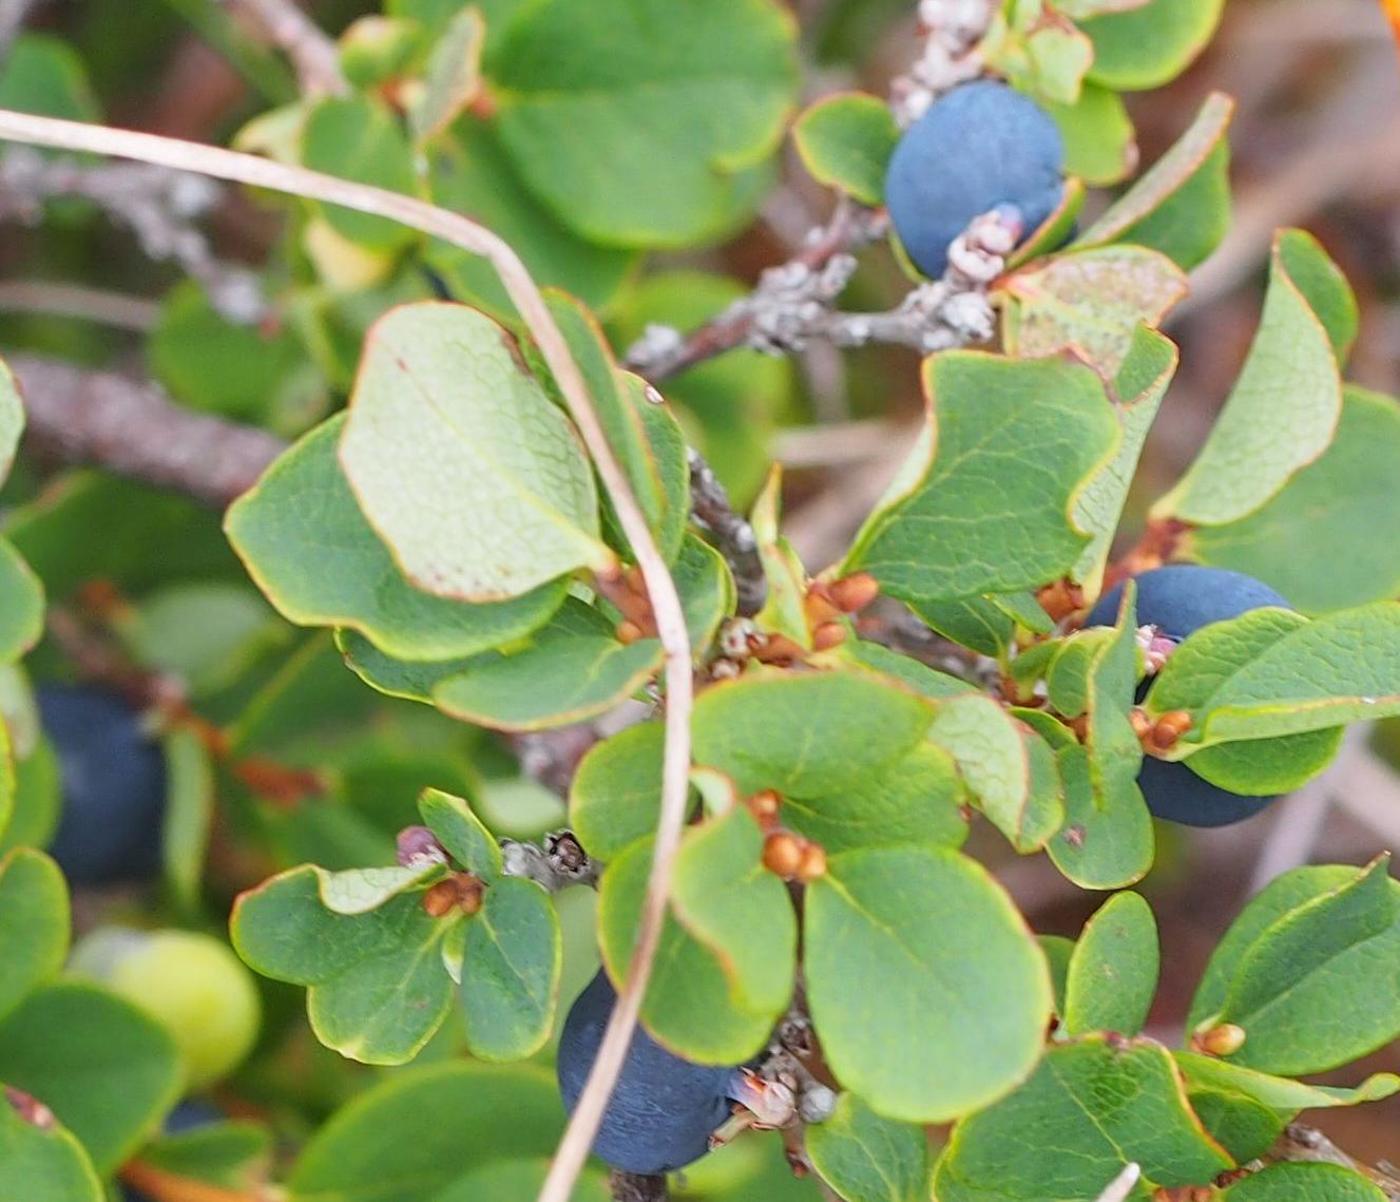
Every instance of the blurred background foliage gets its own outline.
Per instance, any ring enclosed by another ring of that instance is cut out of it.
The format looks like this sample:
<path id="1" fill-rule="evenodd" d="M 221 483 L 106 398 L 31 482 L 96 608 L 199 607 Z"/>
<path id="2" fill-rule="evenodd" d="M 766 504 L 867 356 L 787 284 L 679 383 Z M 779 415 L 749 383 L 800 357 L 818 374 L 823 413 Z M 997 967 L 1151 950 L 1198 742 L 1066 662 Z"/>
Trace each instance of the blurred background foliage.
<path id="1" fill-rule="evenodd" d="M 164 888 L 82 891 L 74 898 L 78 930 L 112 920 L 223 932 L 233 896 L 278 869 L 310 859 L 331 868 L 392 862 L 394 832 L 415 820 L 414 799 L 425 785 L 464 795 L 499 835 L 526 839 L 563 824 L 563 803 L 519 767 L 532 750 L 370 691 L 345 669 L 328 635 L 295 630 L 273 615 L 228 548 L 213 511 L 144 486 L 26 457 L 1 495 L 6 532 L 43 578 L 57 620 L 26 666 L 35 678 L 70 679 L 89 673 L 94 643 L 141 671 L 180 680 L 195 713 L 224 729 L 230 751 L 189 804 L 213 823 L 204 881 L 175 869 Z M 1217 38 L 1186 73 L 1163 89 L 1127 95 L 1141 162 L 1151 163 L 1180 133 L 1209 91 L 1224 90 L 1240 103 L 1231 132 L 1234 226 L 1165 328 L 1182 347 L 1182 366 L 1148 442 L 1124 532 L 1190 462 L 1238 371 L 1257 322 L 1273 229 L 1301 225 L 1318 236 L 1358 292 L 1362 321 L 1351 378 L 1381 392 L 1400 394 L 1400 73 L 1386 20 L 1373 0 L 1229 0 Z M 0 207 L 0 350 L 37 350 L 155 380 L 182 404 L 293 436 L 344 402 L 364 328 L 394 302 L 431 296 L 437 285 L 499 309 L 504 303 L 478 265 L 440 247 L 404 256 L 394 233 L 294 211 L 284 200 L 226 189 L 206 222 L 218 260 L 262 271 L 269 304 L 252 322 L 219 312 L 205 290 L 80 198 L 50 204 L 41 223 Z M 668 392 L 738 502 L 752 500 L 771 456 L 785 463 L 789 536 L 813 567 L 837 556 L 902 456 L 921 408 L 913 353 L 883 346 L 846 354 L 821 345 L 789 361 L 736 351 L 680 378 Z M 293 74 L 219 5 L 203 0 L 47 0 L 0 67 L 0 105 L 274 152 L 285 133 L 267 114 L 296 97 Z M 596 306 L 623 348 L 652 320 L 689 327 L 743 293 L 763 268 L 786 259 L 832 203 L 785 145 L 772 168 L 747 169 L 687 245 L 650 251 L 591 243 L 564 226 L 523 187 L 490 129 L 466 124 L 419 163 L 376 162 L 387 183 L 425 167 L 438 200 L 482 217 Z M 1175 1035 L 1209 950 L 1260 880 L 1306 860 L 1363 862 L 1378 845 L 1400 844 L 1400 782 L 1363 766 L 1237 827 L 1205 832 L 1162 828 L 1157 866 L 1142 886 L 1162 923 L 1164 971 L 1148 1034 Z M 286 1151 L 384 1072 L 345 1061 L 310 1036 L 301 990 L 260 979 L 266 1017 L 257 1053 L 214 1096 L 227 1113 L 266 1120 Z M 800 27 L 804 101 L 852 87 L 883 95 L 915 46 L 910 0 L 789 0 Z M 1038 931 L 1073 935 L 1101 900 L 988 837 L 972 853 L 990 859 Z M 693 1169 L 681 1198 L 815 1197 L 787 1174 L 774 1137 L 745 1141 Z M 1395 1159 L 1400 1097 L 1374 1106 L 1323 1114 L 1318 1124 L 1357 1157 Z M 595 971 L 591 893 L 575 888 L 560 899 L 566 930 L 565 998 Z M 6 837 L 34 842 L 52 817 L 54 776 L 41 745 L 22 764 L 23 820 Z M 877 311 L 899 302 L 909 283 L 884 250 L 866 256 L 846 304 Z M 356 0 L 317 0 L 314 19 L 335 34 L 379 8 Z M 461 1051 L 450 1023 L 419 1059 L 449 1059 Z M 343 159 L 332 112 L 321 112 L 327 166 Z M 1400 764 L 1400 728 L 1377 731 L 1377 746 Z M 1400 1072 L 1400 1048 L 1390 1047 L 1363 1066 Z M 429 18 L 434 5 L 405 2 L 396 8 Z M 0 680 L 0 708 L 21 691 Z"/>

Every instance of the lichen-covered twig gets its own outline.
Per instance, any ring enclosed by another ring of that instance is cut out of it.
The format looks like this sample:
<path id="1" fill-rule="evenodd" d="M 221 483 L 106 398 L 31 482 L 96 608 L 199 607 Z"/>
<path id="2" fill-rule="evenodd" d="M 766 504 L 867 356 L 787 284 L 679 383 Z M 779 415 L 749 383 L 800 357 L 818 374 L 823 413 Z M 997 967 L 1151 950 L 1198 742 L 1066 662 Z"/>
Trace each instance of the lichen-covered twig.
<path id="1" fill-rule="evenodd" d="M 45 202 L 58 197 L 79 197 L 92 202 L 113 220 L 133 231 L 144 254 L 157 261 L 172 261 L 202 285 L 214 308 L 231 321 L 251 324 L 267 311 L 258 277 L 251 270 L 221 261 L 196 223 L 217 203 L 222 189 L 212 181 L 199 175 L 142 164 L 88 163 L 44 155 L 26 147 L 12 147 L 0 159 L 0 218 L 36 225 L 43 218 Z"/>

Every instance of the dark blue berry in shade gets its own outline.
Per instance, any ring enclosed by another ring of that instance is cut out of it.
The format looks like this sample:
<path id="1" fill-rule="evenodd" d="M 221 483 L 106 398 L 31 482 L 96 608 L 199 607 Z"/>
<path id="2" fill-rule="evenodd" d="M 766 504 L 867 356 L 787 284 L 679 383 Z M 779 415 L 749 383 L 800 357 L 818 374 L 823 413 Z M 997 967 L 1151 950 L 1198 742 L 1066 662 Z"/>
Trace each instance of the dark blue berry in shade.
<path id="1" fill-rule="evenodd" d="M 1152 624 L 1163 634 L 1180 641 L 1201 627 L 1237 616 L 1251 610 L 1270 606 L 1292 608 L 1288 601 L 1269 586 L 1251 577 L 1231 570 L 1179 563 L 1155 569 L 1136 577 L 1137 587 L 1136 613 L 1138 625 Z M 1121 583 L 1098 600 L 1088 617 L 1086 625 L 1112 625 L 1116 620 L 1123 589 Z"/>
<path id="2" fill-rule="evenodd" d="M 1063 193 L 1064 144 L 1055 121 L 1033 101 L 1000 81 L 982 80 L 959 86 L 935 101 L 928 111 L 904 133 L 893 154 L 887 173 L 885 199 L 894 229 L 911 260 L 925 274 L 936 279 L 946 270 L 949 245 L 979 216 L 1003 205 L 1018 212 L 1024 236 L 1036 231 L 1059 206 Z"/>
<path id="3" fill-rule="evenodd" d="M 710 1135 L 729 1118 L 732 1108 L 727 1095 L 735 1069 L 693 1064 L 660 1047 L 639 1027 L 634 1035 L 619 1080 L 604 1115 L 592 1152 L 612 1167 L 636 1174 L 661 1174 L 686 1166 L 706 1154 Z M 557 1069 L 560 1091 L 566 1108 L 572 1113 L 598 1052 L 604 1030 L 617 997 L 605 973 L 600 971 L 575 1001 L 564 1024 L 559 1047 Z"/>
<path id="4" fill-rule="evenodd" d="M 139 714 L 117 695 L 92 687 L 46 684 L 35 690 L 42 725 L 58 756 L 64 804 L 57 831 L 49 850 L 70 881 L 78 886 L 146 881 L 157 875 L 161 854 L 161 828 L 165 806 L 166 774 L 163 752 L 142 727 Z"/>
<path id="5" fill-rule="evenodd" d="M 1263 607 L 1292 608 L 1284 597 L 1258 580 L 1235 571 L 1194 565 L 1169 565 L 1137 576 L 1136 620 L 1139 625 L 1153 625 L 1159 633 L 1179 642 L 1202 627 Z M 1151 812 L 1159 818 L 1197 827 L 1219 827 L 1256 815 L 1277 798 L 1235 794 L 1207 781 L 1190 768 L 1189 761 L 1171 762 L 1145 756 L 1137 779 Z M 1089 614 L 1086 625 L 1112 625 L 1116 620 L 1123 589 L 1121 583 L 1100 598 Z M 1139 686 L 1138 699 L 1146 695 L 1150 680 Z"/>

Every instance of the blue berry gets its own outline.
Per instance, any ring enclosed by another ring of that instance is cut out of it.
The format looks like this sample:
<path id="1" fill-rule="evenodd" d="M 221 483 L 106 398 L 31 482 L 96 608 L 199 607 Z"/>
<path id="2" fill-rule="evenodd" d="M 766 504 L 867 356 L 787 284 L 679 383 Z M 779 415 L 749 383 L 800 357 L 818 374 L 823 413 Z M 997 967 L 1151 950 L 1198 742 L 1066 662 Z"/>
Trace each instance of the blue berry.
<path id="1" fill-rule="evenodd" d="M 888 169 L 885 198 L 894 229 L 913 262 L 929 277 L 940 277 L 946 269 L 949 244 L 977 217 L 1003 205 L 1017 209 L 1024 233 L 1033 232 L 1057 209 L 1063 194 L 1064 143 L 1054 120 L 1031 100 L 1000 81 L 982 80 L 962 85 L 935 101 L 927 113 L 905 132 L 895 150 Z"/>
<path id="2" fill-rule="evenodd" d="M 1169 565 L 1137 576 L 1137 623 L 1156 627 L 1159 633 L 1179 642 L 1202 627 L 1260 608 L 1273 606 L 1291 608 L 1285 598 L 1258 580 L 1235 571 L 1192 565 Z M 1277 798 L 1234 794 L 1207 781 L 1190 768 L 1189 761 L 1169 762 L 1146 756 L 1137 779 L 1151 812 L 1159 818 L 1197 827 L 1216 827 L 1230 824 L 1257 814 Z M 1114 624 L 1124 586 L 1119 585 L 1100 598 L 1087 617 L 1086 626 Z M 1147 680 L 1139 687 L 1138 700 L 1143 698 L 1151 682 Z"/>
<path id="3" fill-rule="evenodd" d="M 639 1028 L 634 1035 L 616 1087 L 603 1118 L 593 1149 L 596 1156 L 616 1168 L 636 1174 L 660 1174 L 678 1169 L 702 1157 L 708 1149 L 709 1137 L 732 1113 L 727 1091 L 735 1069 L 692 1064 L 664 1049 Z M 604 1030 L 617 996 L 605 973 L 600 971 L 575 1001 L 564 1024 L 558 1052 L 557 1076 L 565 1107 L 572 1113 L 597 1054 Z"/>
<path id="4" fill-rule="evenodd" d="M 82 886 L 153 879 L 159 868 L 167 773 L 161 748 L 143 730 L 137 713 L 118 696 L 96 688 L 47 684 L 35 690 L 42 724 L 57 753 L 62 781 L 63 811 L 50 851 L 71 882 Z"/>

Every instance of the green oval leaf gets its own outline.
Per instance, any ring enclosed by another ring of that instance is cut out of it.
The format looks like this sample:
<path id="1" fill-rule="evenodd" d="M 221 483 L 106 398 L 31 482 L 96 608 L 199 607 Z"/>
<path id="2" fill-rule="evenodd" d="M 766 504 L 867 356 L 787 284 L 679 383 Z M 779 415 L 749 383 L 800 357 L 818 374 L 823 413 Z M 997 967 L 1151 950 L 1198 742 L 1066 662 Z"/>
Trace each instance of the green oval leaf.
<path id="1" fill-rule="evenodd" d="M 787 999 L 767 1011 L 753 1011 L 742 1005 L 718 954 L 689 933 L 673 914 L 668 914 L 641 1013 L 646 1030 L 659 1042 L 681 1056 L 699 1063 L 738 1065 L 763 1047 Z M 598 933 L 604 964 L 613 983 L 624 979 L 633 954 L 643 899 L 652 863 L 652 839 L 637 840 L 609 865 L 601 881 L 598 914 Z"/>
<path id="2" fill-rule="evenodd" d="M 0 959 L 6 967 L 0 978 L 0 1017 L 12 1010 L 34 987 L 56 974 L 63 964 L 69 941 L 69 898 L 63 874 L 50 858 L 35 849 L 17 848 L 0 860 Z"/>
<path id="3" fill-rule="evenodd" d="M 427 302 L 394 308 L 371 328 L 340 446 L 340 461 L 363 511 L 414 583 L 435 595 L 482 602 L 516 597 L 577 567 L 609 567 L 613 557 L 598 541 L 597 497 L 590 468 L 572 426 L 519 364 L 516 348 L 504 330 L 485 315 L 464 306 Z"/>
<path id="4" fill-rule="evenodd" d="M 900 133 L 888 104 L 872 95 L 852 92 L 826 97 L 807 108 L 794 123 L 792 132 L 795 146 L 810 174 L 819 182 L 841 190 L 868 205 L 880 205 L 883 200 L 886 170 Z"/>
<path id="5" fill-rule="evenodd" d="M 1123 12 L 1105 14 L 1083 21 L 1081 26 L 1093 43 L 1094 58 L 1088 73 L 1091 79 L 1117 90 L 1138 90 L 1159 87 L 1183 71 L 1207 44 L 1220 18 L 1224 0 L 1151 0 L 1149 4 Z"/>
<path id="6" fill-rule="evenodd" d="M 100 1174 L 109 1174 L 154 1132 L 179 1095 L 183 1073 L 174 1041 L 159 1024 L 131 1004 L 102 989 L 75 982 L 57 982 L 33 990 L 0 1024 L 0 1079 L 42 1100 L 80 1141 Z"/>
<path id="7" fill-rule="evenodd" d="M 889 764 L 908 753 L 923 735 L 933 714 L 929 703 L 872 674 L 848 671 L 833 671 L 798 675 L 777 672 L 753 674 L 706 689 L 697 700 L 691 722 L 695 762 L 727 773 L 745 797 L 767 787 L 795 797 L 819 797 L 858 782 L 867 772 Z"/>
<path id="8" fill-rule="evenodd" d="M 761 161 L 777 144 L 794 89 L 794 23 L 769 0 L 600 0 L 583 6 L 564 0 L 546 0 L 523 9 L 503 34 L 488 63 L 501 138 L 528 187 L 566 224 L 590 240 L 612 246 L 678 246 L 704 238 L 730 217 L 733 204 L 731 174 Z"/>
<path id="9" fill-rule="evenodd" d="M 238 898 L 229 923 L 234 946 L 245 962 L 264 975 L 308 987 L 308 1017 L 318 1040 L 344 1055 L 367 1063 L 402 1064 L 417 1054 L 443 1021 L 451 1003 L 452 983 L 442 963 L 440 948 L 456 919 L 433 919 L 423 909 L 420 892 L 394 892 L 374 908 L 349 914 L 332 910 L 323 894 L 332 876 L 313 865 L 304 865 L 275 877 Z M 395 876 L 388 887 L 394 890 L 411 882 Z"/>
<path id="10" fill-rule="evenodd" d="M 805 1127 L 805 1149 L 820 1177 L 847 1202 L 925 1202 L 929 1195 L 929 1154 L 927 1137 L 919 1126 L 888 1120 L 874 1113 L 852 1093 L 842 1095 L 833 1114 L 822 1122 Z"/>
<path id="11" fill-rule="evenodd" d="M 230 506 L 225 522 L 228 538 L 257 584 L 284 617 L 300 625 L 334 625 L 354 628 L 388 653 L 415 660 L 469 655 L 524 636 L 544 622 L 563 600 L 568 582 L 559 578 L 513 600 L 475 605 L 432 595 L 412 586 L 363 515 L 337 461 L 336 448 L 345 424 L 345 415 L 336 415 L 303 437 L 271 466 L 256 486 Z"/>
<path id="12" fill-rule="evenodd" d="M 1243 369 L 1204 447 L 1180 482 L 1153 507 L 1152 514 L 1210 526 L 1243 518 L 1269 501 L 1297 471 L 1318 458 L 1332 440 L 1341 413 L 1342 392 L 1338 365 L 1329 334 L 1296 277 L 1297 260 L 1306 256 L 1325 260 L 1325 253 L 1314 242 L 1306 253 L 1296 247 L 1286 257 L 1280 236 L 1275 238 L 1269 285 L 1259 327 Z"/>
<path id="13" fill-rule="evenodd" d="M 1076 240 L 1075 246 L 1093 246 L 1116 242 L 1128 242 L 1158 250 L 1187 270 L 1206 259 L 1224 237 L 1230 218 L 1227 131 L 1234 112 L 1234 100 L 1221 92 L 1209 95 L 1191 125 L 1172 147 Z"/>
<path id="14" fill-rule="evenodd" d="M 0 1102 L 0 1197 L 24 1198 L 28 1202 L 102 1202 L 106 1195 L 91 1162 L 74 1136 L 60 1127 L 44 1129 L 27 1122 L 6 1102 Z"/>
<path id="15" fill-rule="evenodd" d="M 516 1060 L 530 1056 L 545 1044 L 553 1028 L 562 964 L 562 936 L 552 900 L 537 883 L 517 877 L 500 877 L 487 888 L 481 910 L 467 922 L 465 952 L 461 978 L 461 1001 L 469 1051 L 484 1060 Z"/>
<path id="16" fill-rule="evenodd" d="M 552 1072 L 530 1066 L 498 1067 L 452 1062 L 397 1073 L 364 1092 L 339 1111 L 307 1142 L 287 1181 L 294 1202 L 333 1198 L 338 1202 L 421 1202 L 481 1165 L 518 1158 L 551 1156 L 565 1117 Z M 433 1115 L 452 1115 L 453 1122 L 424 1121 Z"/>
<path id="17" fill-rule="evenodd" d="M 922 372 L 928 404 L 928 426 L 889 493 L 868 519 L 840 571 L 871 571 L 891 595 L 918 602 L 1037 588 L 1065 574 L 1081 554 L 1089 537 L 1070 518 L 1075 498 L 1087 478 L 1110 460 L 1116 449 L 1119 429 L 1099 376 L 1085 366 L 1058 360 L 1015 360 L 976 352 L 952 351 L 930 357 Z"/>
<path id="18" fill-rule="evenodd" d="M 1400 507 L 1393 505 L 1394 464 L 1400 460 L 1400 402 L 1350 385 L 1345 389 L 1340 419 L 1332 442 L 1317 460 L 1298 471 L 1270 501 L 1244 518 L 1222 525 L 1201 527 L 1188 535 L 1182 551 L 1200 562 L 1237 570 L 1270 584 L 1304 612 L 1318 613 L 1400 595 Z"/>
<path id="19" fill-rule="evenodd" d="M 737 805 L 726 814 L 687 831 L 675 863 L 672 888 L 673 911 L 683 927 L 714 954 L 730 982 L 731 991 L 743 1008 L 761 1013 L 781 1012 L 791 998 L 796 967 L 797 923 L 786 886 L 762 864 L 764 836 L 750 811 Z"/>
<path id="20" fill-rule="evenodd" d="M 1159 970 L 1159 949 L 1156 922 L 1149 904 L 1138 894 L 1126 891 L 1112 896 L 1089 920 L 1075 946 L 1067 972 L 1063 1030 L 1072 1037 L 1099 1031 L 1135 1036 L 1144 1026 L 1156 990 Z"/>
<path id="21" fill-rule="evenodd" d="M 827 874 L 807 886 L 805 960 L 811 1013 L 827 1060 L 838 1079 L 884 1115 L 916 1122 L 942 1122 L 994 1101 L 1027 1077 L 1039 1055 L 1052 1008 L 1051 984 L 1043 955 L 1011 902 L 981 866 L 951 850 L 929 847 L 859 849 L 831 857 Z"/>
<path id="22" fill-rule="evenodd" d="M 1092 1036 L 1078 1042 L 1051 1048 L 1030 1081 L 1000 1103 L 959 1123 L 937 1167 L 934 1192 L 941 1202 L 1092 1202 L 1129 1163 L 1140 1164 L 1144 1181 L 1132 1197 L 1146 1198 L 1154 1186 L 1176 1187 L 1208 1182 L 1234 1162 L 1204 1131 L 1189 1107 L 1183 1084 L 1166 1049 L 1147 1041 L 1121 1041 Z"/>

